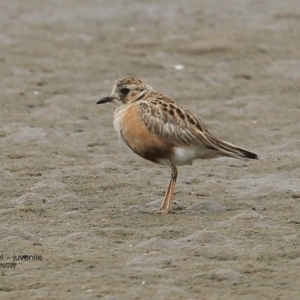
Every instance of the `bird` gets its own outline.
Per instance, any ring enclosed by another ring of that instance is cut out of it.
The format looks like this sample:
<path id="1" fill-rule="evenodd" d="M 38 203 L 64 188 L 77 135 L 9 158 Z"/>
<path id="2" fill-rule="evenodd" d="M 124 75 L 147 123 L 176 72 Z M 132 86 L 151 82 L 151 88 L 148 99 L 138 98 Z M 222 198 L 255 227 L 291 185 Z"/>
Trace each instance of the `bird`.
<path id="1" fill-rule="evenodd" d="M 96 104 L 112 103 L 117 105 L 114 115 L 114 128 L 120 138 L 124 140 L 128 147 L 135 153 L 141 157 L 152 162 L 169 166 L 171 169 L 171 177 L 170 182 L 161 205 L 158 211 L 160 213 L 170 213 L 172 209 L 173 196 L 178 175 L 178 171 L 177 166 L 187 165 L 191 165 L 195 159 L 211 159 L 224 156 L 236 158 L 258 159 L 257 154 L 215 137 L 208 130 L 202 121 L 192 113 L 181 106 L 163 94 L 153 89 L 153 87 L 145 83 L 140 78 L 123 78 L 116 81 L 113 87 L 111 94 L 99 100 Z"/>

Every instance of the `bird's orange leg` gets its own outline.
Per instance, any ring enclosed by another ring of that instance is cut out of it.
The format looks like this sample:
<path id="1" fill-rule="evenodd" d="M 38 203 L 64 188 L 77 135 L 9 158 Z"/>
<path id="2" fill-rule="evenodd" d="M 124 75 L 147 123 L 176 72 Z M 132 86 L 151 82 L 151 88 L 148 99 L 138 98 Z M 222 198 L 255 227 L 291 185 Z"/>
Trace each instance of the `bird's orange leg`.
<path id="1" fill-rule="evenodd" d="M 172 204 L 173 196 L 177 179 L 178 173 L 178 171 L 176 167 L 172 165 L 171 166 L 171 179 L 167 190 L 164 198 L 162 202 L 161 206 L 159 210 L 159 213 L 170 213 L 172 208 Z"/>

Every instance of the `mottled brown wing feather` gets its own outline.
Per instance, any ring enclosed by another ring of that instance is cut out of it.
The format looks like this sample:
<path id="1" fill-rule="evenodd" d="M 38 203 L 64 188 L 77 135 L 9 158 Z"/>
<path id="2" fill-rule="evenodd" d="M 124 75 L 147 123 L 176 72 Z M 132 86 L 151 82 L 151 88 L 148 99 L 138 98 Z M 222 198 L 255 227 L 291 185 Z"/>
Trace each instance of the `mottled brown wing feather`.
<path id="1" fill-rule="evenodd" d="M 193 115 L 179 106 L 174 102 L 159 93 L 155 98 L 139 101 L 139 105 L 141 118 L 148 129 L 153 133 L 163 139 L 168 143 L 175 146 L 198 146 L 202 144 L 207 144 L 205 134 L 209 132 L 203 123 Z"/>
<path id="2" fill-rule="evenodd" d="M 217 151 L 222 155 L 236 157 L 243 157 L 253 159 L 258 159 L 257 155 L 243 148 L 234 145 L 225 141 L 220 140 L 210 134 L 205 125 L 196 117 L 188 111 L 183 109 L 177 104 L 161 94 L 157 93 L 150 99 L 139 101 L 139 106 L 141 118 L 148 130 L 171 145 L 176 146 L 202 146 Z"/>

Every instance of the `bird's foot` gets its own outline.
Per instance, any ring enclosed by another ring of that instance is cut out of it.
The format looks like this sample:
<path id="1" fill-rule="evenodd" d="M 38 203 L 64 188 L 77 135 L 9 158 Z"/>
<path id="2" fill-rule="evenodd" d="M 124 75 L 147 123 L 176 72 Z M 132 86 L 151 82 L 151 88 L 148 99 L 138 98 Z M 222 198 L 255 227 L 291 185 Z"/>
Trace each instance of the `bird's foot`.
<path id="1" fill-rule="evenodd" d="M 171 208 L 167 208 L 159 207 L 161 208 L 157 211 L 155 212 L 158 214 L 167 214 L 171 213 Z"/>

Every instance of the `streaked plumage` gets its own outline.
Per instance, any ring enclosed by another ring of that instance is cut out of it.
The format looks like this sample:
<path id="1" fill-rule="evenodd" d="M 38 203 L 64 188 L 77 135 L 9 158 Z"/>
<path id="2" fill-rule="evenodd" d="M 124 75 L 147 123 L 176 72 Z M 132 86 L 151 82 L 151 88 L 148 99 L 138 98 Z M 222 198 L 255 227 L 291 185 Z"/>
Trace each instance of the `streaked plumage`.
<path id="1" fill-rule="evenodd" d="M 125 78 L 117 81 L 114 86 L 111 95 L 99 100 L 97 104 L 112 102 L 118 106 L 114 114 L 114 127 L 118 134 L 135 153 L 144 158 L 153 162 L 171 166 L 172 172 L 171 180 L 161 207 L 159 212 L 171 212 L 173 194 L 176 182 L 178 172 L 176 166 L 190 164 L 196 159 L 208 159 L 223 156 L 229 156 L 237 158 L 241 158 L 258 159 L 257 155 L 247 150 L 216 138 L 211 134 L 203 123 L 195 116 L 161 93 L 157 92 L 150 85 L 143 83 L 139 78 Z"/>

